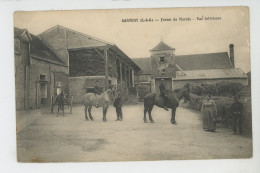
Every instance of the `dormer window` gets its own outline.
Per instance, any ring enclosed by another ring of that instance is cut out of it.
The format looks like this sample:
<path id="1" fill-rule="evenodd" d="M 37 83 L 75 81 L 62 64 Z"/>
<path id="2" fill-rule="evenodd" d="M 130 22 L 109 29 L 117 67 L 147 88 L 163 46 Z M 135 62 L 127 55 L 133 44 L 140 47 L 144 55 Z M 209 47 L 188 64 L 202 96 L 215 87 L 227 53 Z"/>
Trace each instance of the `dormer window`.
<path id="1" fill-rule="evenodd" d="M 165 62 L 165 57 L 160 57 L 160 62 Z"/>

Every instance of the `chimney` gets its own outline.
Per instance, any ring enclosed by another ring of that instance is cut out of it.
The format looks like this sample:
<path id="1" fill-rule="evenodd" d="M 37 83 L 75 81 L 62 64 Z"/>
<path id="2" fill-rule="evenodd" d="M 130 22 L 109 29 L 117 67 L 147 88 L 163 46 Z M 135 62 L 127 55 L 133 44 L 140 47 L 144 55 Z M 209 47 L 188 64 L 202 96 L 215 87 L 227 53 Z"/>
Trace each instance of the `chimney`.
<path id="1" fill-rule="evenodd" d="M 230 60 L 232 64 L 233 68 L 235 68 L 234 55 L 234 45 L 232 44 L 229 45 L 230 51 Z"/>

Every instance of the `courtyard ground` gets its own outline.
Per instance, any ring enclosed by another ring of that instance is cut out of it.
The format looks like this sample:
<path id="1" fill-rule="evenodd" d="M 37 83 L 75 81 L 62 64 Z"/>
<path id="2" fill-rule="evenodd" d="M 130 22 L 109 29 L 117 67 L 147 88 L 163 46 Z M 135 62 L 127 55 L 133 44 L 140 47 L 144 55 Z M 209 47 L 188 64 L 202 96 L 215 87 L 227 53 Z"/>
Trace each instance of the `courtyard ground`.
<path id="1" fill-rule="evenodd" d="M 123 107 L 124 121 L 115 121 L 116 118 L 115 109 L 110 107 L 107 114 L 107 122 L 102 122 L 102 108 L 93 108 L 92 113 L 95 121 L 86 121 L 84 117 L 84 106 L 73 106 L 73 114 L 69 114 L 69 110 L 65 108 L 65 117 L 58 117 L 54 114 L 39 112 L 35 113 L 36 118 L 26 123 L 22 123 L 22 118 L 17 118 L 17 147 L 18 161 L 23 162 L 74 162 L 97 161 L 130 161 L 153 160 L 206 159 L 248 158 L 252 156 L 252 138 L 244 135 L 241 136 L 233 135 L 231 130 L 223 127 L 217 126 L 217 130 L 215 133 L 207 132 L 202 130 L 202 122 L 200 113 L 192 110 L 179 107 L 176 114 L 177 125 L 170 124 L 171 113 L 159 108 L 155 107 L 152 113 L 155 123 L 143 123 L 143 105 L 131 105 Z"/>

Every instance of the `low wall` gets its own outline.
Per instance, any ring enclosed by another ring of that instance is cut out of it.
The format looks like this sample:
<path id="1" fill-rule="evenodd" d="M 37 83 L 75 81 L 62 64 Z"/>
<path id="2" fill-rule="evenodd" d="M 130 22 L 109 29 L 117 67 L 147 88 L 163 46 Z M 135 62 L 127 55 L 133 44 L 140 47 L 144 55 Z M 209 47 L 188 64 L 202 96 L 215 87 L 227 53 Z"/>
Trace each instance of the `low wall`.
<path id="1" fill-rule="evenodd" d="M 227 81 L 241 83 L 241 84 L 246 86 L 247 84 L 248 86 L 248 80 L 245 78 L 239 79 L 241 78 L 236 78 L 232 79 L 202 79 L 186 80 L 173 80 L 173 90 L 176 89 L 183 88 L 183 86 L 184 86 L 188 83 L 214 83 L 218 82 Z"/>

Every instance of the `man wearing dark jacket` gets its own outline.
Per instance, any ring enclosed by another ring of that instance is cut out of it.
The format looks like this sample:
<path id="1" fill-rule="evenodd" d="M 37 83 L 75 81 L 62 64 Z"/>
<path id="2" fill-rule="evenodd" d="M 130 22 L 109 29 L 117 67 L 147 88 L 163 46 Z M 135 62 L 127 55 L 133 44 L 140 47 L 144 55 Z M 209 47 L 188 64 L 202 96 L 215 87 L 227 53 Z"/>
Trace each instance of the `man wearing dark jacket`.
<path id="1" fill-rule="evenodd" d="M 236 96 L 234 97 L 234 101 L 231 105 L 231 110 L 232 118 L 233 124 L 232 122 L 233 130 L 233 134 L 236 134 L 237 130 L 237 124 L 238 122 L 238 126 L 239 134 L 242 134 L 242 117 L 243 105 L 239 100 L 238 96 Z"/>
<path id="2" fill-rule="evenodd" d="M 122 95 L 120 91 L 118 90 L 117 90 L 115 99 L 114 104 L 113 106 L 115 107 L 117 115 L 117 120 L 115 121 L 122 121 L 123 117 L 122 112 L 122 105 L 123 107 L 122 100 Z"/>
<path id="3" fill-rule="evenodd" d="M 98 85 L 98 81 L 95 81 L 95 85 L 93 90 L 94 94 L 96 94 L 100 95 L 101 94 L 100 87 Z"/>
<path id="4" fill-rule="evenodd" d="M 166 91 L 165 83 L 164 79 L 161 79 L 161 83 L 159 87 L 160 91 L 160 97 L 161 95 L 164 99 L 165 105 L 164 109 L 168 111 L 167 105 L 168 99 L 168 97 L 166 95 L 167 89 Z"/>
<path id="5" fill-rule="evenodd" d="M 93 93 L 94 93 L 96 98 L 95 103 L 96 104 L 94 104 L 97 109 L 99 103 L 97 98 L 98 97 L 96 96 L 101 94 L 101 90 L 99 86 L 98 87 L 98 82 L 96 79 L 94 89 L 93 88 Z"/>

